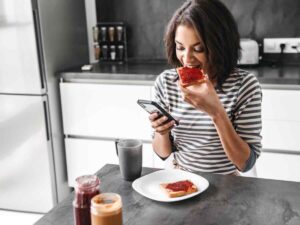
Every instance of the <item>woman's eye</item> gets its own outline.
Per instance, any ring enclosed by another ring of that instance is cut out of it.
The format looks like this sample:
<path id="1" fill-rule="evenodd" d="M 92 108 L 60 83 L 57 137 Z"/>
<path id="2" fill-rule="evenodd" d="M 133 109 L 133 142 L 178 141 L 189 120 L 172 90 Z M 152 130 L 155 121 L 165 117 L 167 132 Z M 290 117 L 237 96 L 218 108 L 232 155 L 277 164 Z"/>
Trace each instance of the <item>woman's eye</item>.
<path id="1" fill-rule="evenodd" d="M 204 48 L 201 46 L 196 46 L 194 49 L 195 52 L 199 53 L 204 52 Z"/>
<path id="2" fill-rule="evenodd" d="M 204 52 L 204 48 L 201 46 L 196 46 L 194 49 L 195 52 L 200 52 L 198 53 L 203 52 Z"/>
<path id="3" fill-rule="evenodd" d="M 183 51 L 184 49 L 184 47 L 180 46 L 176 46 L 176 50 Z"/>

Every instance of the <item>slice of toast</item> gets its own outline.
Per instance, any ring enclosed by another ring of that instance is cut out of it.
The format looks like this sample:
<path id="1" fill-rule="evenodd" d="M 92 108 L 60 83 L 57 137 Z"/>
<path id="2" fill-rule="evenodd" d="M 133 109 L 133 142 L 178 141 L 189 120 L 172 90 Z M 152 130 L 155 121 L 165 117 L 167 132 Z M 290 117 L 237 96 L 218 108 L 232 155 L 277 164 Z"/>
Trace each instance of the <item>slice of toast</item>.
<path id="1" fill-rule="evenodd" d="M 196 185 L 194 184 L 189 180 L 182 180 L 180 181 L 179 181 L 171 183 L 164 183 L 160 184 L 160 186 L 168 196 L 169 197 L 171 198 L 184 196 L 198 191 L 198 189 Z"/>
<path id="2" fill-rule="evenodd" d="M 201 69 L 197 68 L 180 67 L 176 68 L 176 69 L 179 76 L 181 85 L 184 87 L 191 86 L 191 85 L 200 84 L 204 82 L 204 79 L 205 77 Z"/>

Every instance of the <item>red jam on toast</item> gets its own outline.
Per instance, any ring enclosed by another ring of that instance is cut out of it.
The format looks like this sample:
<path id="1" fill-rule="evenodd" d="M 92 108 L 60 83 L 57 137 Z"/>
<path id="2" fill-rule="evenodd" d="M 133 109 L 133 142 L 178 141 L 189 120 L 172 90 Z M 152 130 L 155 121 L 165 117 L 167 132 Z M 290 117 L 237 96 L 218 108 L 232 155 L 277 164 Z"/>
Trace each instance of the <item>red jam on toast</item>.
<path id="1" fill-rule="evenodd" d="M 180 67 L 179 67 L 176 69 L 180 79 L 181 85 L 185 87 L 204 82 L 204 79 L 205 77 L 201 69 L 199 68 Z"/>
<path id="2" fill-rule="evenodd" d="M 187 195 L 195 192 L 199 190 L 198 189 L 190 180 L 181 180 L 183 181 L 179 181 L 171 183 L 164 183 L 160 184 L 161 187 L 170 198 L 179 197 Z"/>

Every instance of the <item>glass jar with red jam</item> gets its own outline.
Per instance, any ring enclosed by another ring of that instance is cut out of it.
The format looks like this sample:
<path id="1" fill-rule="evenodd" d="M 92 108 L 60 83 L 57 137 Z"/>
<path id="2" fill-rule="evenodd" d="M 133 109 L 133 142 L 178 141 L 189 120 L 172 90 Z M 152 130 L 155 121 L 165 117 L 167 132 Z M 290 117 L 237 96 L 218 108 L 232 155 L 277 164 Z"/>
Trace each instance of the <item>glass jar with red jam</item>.
<path id="1" fill-rule="evenodd" d="M 96 195 L 100 193 L 100 188 L 99 190 L 100 182 L 99 178 L 95 175 L 85 175 L 77 178 L 76 177 L 75 190 L 75 197 L 73 202 L 74 214 L 75 225 L 91 225 L 91 218 L 90 211 L 91 199 Z"/>

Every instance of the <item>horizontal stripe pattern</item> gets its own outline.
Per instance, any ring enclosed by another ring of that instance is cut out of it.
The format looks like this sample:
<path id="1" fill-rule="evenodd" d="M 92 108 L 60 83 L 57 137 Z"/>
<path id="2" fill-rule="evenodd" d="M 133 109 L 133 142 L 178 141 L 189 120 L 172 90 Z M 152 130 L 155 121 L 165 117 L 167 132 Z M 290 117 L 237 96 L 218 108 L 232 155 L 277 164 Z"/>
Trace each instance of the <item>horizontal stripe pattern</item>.
<path id="1" fill-rule="evenodd" d="M 175 69 L 165 71 L 156 78 L 155 85 L 155 100 L 164 108 L 180 121 L 178 126 L 174 127 L 171 132 L 174 140 L 174 145 L 177 150 L 174 155 L 175 159 L 180 167 L 185 170 L 193 172 L 209 172 L 223 174 L 235 173 L 236 169 L 235 165 L 230 161 L 224 151 L 216 129 L 211 119 L 207 114 L 195 109 L 189 104 L 183 101 L 180 90 L 176 81 L 177 75 Z M 222 87 L 223 91 L 217 90 L 217 93 L 236 131 L 242 139 L 246 141 L 253 150 L 259 155 L 261 151 L 261 103 L 262 97 L 260 85 L 256 77 L 252 74 L 240 69 L 236 69 L 227 79 Z"/>

